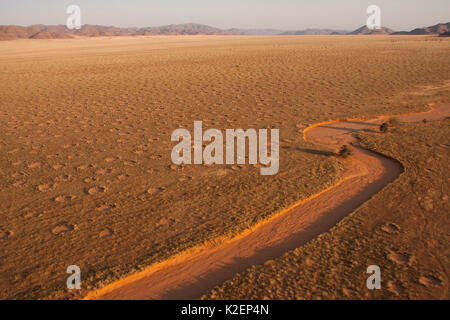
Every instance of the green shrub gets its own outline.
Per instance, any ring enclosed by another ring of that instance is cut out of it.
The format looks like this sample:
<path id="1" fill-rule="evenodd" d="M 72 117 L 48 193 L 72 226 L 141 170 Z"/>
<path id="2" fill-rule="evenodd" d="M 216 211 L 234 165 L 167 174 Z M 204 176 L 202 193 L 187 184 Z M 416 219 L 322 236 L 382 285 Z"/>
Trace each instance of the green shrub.
<path id="1" fill-rule="evenodd" d="M 346 145 L 343 145 L 340 150 L 338 154 L 339 154 L 340 157 L 346 158 L 352 155 L 353 155 L 354 152 Z"/>
<path id="2" fill-rule="evenodd" d="M 387 133 L 389 130 L 389 124 L 385 122 L 386 123 L 383 123 L 380 127 L 380 131 L 384 133 Z"/>

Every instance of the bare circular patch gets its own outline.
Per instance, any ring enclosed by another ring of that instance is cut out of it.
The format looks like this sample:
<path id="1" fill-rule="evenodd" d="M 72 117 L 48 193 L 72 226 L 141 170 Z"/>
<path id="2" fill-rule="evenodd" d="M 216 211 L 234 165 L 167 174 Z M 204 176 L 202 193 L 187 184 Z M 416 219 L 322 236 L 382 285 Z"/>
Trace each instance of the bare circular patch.
<path id="1" fill-rule="evenodd" d="M 116 208 L 116 205 L 113 205 L 105 204 L 103 205 L 102 205 L 96 208 L 97 211 L 106 212 L 110 211 Z"/>
<path id="2" fill-rule="evenodd" d="M 21 181 L 17 181 L 14 183 L 13 184 L 14 187 L 19 187 L 24 185 L 25 183 L 24 181 L 20 180 Z"/>
<path id="3" fill-rule="evenodd" d="M 56 180 L 62 182 L 67 182 L 71 180 L 72 179 L 71 175 L 64 175 L 57 177 Z"/>
<path id="4" fill-rule="evenodd" d="M 12 235 L 12 232 L 10 231 L 0 231 L 0 240 L 4 240 L 8 238 Z"/>
<path id="5" fill-rule="evenodd" d="M 442 284 L 442 280 L 430 275 L 425 275 L 427 276 L 421 276 L 419 280 L 419 282 L 423 285 L 427 287 L 433 287 L 438 286 Z"/>
<path id="6" fill-rule="evenodd" d="M 104 230 L 99 233 L 99 237 L 101 238 L 108 237 L 113 235 L 113 232 L 111 230 L 107 229 Z"/>
<path id="7" fill-rule="evenodd" d="M 54 189 L 55 185 L 53 184 L 42 184 L 44 185 L 40 185 L 36 188 L 40 191 L 43 192 L 49 191 L 53 189 Z"/>
<path id="8" fill-rule="evenodd" d="M 34 162 L 36 163 L 32 163 L 28 165 L 28 168 L 37 168 L 41 166 L 41 163 L 39 162 Z"/>
<path id="9" fill-rule="evenodd" d="M 192 177 L 188 176 L 182 176 L 184 177 L 180 177 L 178 180 L 181 182 L 189 181 L 192 180 Z"/>
<path id="10" fill-rule="evenodd" d="M 88 189 L 87 193 L 91 195 L 99 194 L 101 193 L 105 193 L 106 191 L 106 187 L 102 187 L 96 186 L 98 187 L 93 187 L 89 189 Z"/>
<path id="11" fill-rule="evenodd" d="M 160 193 L 164 191 L 164 188 L 159 187 L 157 188 L 151 188 L 147 190 L 147 193 L 153 195 L 159 194 Z"/>
<path id="12" fill-rule="evenodd" d="M 68 225 L 62 224 L 64 225 L 60 225 L 52 229 L 52 233 L 57 234 L 64 234 L 66 233 L 74 230 L 74 226 L 72 225 Z"/>
<path id="13" fill-rule="evenodd" d="M 103 168 L 98 170 L 97 169 L 96 174 L 103 175 L 110 174 L 112 171 L 112 169 L 109 169 Z"/>
<path id="14" fill-rule="evenodd" d="M 398 281 L 392 282 L 394 281 L 389 281 L 388 285 L 388 289 L 392 292 L 398 295 L 401 295 L 405 293 L 406 291 L 405 287 Z"/>
<path id="15" fill-rule="evenodd" d="M 42 213 L 34 212 L 29 212 L 25 214 L 24 217 L 28 219 L 31 218 L 36 218 L 42 216 Z"/>
<path id="16" fill-rule="evenodd" d="M 62 195 L 60 196 L 56 196 L 58 197 L 54 198 L 54 201 L 59 202 L 67 202 L 72 200 L 76 197 L 68 195 Z"/>
<path id="17" fill-rule="evenodd" d="M 380 228 L 385 232 L 390 234 L 398 232 L 401 229 L 398 226 L 392 223 L 385 225 Z"/>
<path id="18" fill-rule="evenodd" d="M 410 261 L 410 256 L 405 254 L 396 253 L 392 253 L 388 255 L 388 257 L 389 259 L 394 262 L 401 265 L 409 265 Z"/>

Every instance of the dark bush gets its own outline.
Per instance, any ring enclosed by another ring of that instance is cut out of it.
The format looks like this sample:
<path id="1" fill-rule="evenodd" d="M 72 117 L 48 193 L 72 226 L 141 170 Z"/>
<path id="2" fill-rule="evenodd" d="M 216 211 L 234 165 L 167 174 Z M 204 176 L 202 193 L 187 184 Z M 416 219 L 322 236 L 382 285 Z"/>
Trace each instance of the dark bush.
<path id="1" fill-rule="evenodd" d="M 386 123 L 383 123 L 380 127 L 380 131 L 384 133 L 387 133 L 389 130 L 389 124 L 385 122 Z"/>
<path id="2" fill-rule="evenodd" d="M 352 155 L 353 155 L 354 152 L 346 145 L 343 145 L 340 150 L 338 154 L 339 154 L 340 157 L 346 158 Z"/>

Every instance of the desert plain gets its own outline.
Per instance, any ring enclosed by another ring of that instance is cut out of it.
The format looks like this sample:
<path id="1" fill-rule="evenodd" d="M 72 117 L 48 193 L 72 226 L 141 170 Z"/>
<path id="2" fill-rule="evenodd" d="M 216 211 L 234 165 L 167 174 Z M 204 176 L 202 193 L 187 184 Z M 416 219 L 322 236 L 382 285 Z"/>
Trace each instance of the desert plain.
<path id="1" fill-rule="evenodd" d="M 0 292 L 1 299 L 24 299 L 79 298 L 175 257 L 204 248 L 215 248 L 299 202 L 338 184 L 349 160 L 337 157 L 335 149 L 318 145 L 305 138 L 305 129 L 316 123 L 348 118 L 369 119 L 384 116 L 428 111 L 431 105 L 450 102 L 450 43 L 448 39 L 424 36 L 155 36 L 4 41 L 0 43 Z M 448 121 L 442 120 L 412 124 L 399 124 L 386 135 L 367 132 L 359 136 L 361 146 L 398 160 L 405 171 L 399 178 L 334 227 L 294 251 L 278 253 L 265 264 L 234 272 L 226 278 L 208 282 L 211 287 L 193 298 L 350 298 L 448 298 L 448 185 Z M 176 128 L 192 128 L 195 120 L 202 120 L 204 128 L 280 128 L 280 169 L 276 176 L 260 176 L 258 165 L 173 165 L 170 156 L 173 145 L 170 135 Z M 384 290 L 369 294 L 364 288 L 366 262 L 375 263 L 378 257 L 388 271 Z M 76 264 L 82 269 L 82 290 L 74 292 L 66 289 L 67 268 Z M 424 225 L 419 236 L 415 225 Z M 413 221 L 402 225 L 408 215 Z"/>

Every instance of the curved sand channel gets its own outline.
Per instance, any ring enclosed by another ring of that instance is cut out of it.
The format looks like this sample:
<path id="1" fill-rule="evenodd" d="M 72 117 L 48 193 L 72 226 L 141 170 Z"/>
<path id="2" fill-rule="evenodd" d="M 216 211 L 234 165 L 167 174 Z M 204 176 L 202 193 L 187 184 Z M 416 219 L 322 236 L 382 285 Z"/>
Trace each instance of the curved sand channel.
<path id="1" fill-rule="evenodd" d="M 381 117 L 371 121 L 354 120 L 329 122 L 312 126 L 305 130 L 305 139 L 330 148 L 338 149 L 344 144 L 353 144 L 354 155 L 345 161 L 346 169 L 340 182 L 316 195 L 300 202 L 278 214 L 241 235 L 212 248 L 204 247 L 150 267 L 139 273 L 125 278 L 103 288 L 89 293 L 85 299 L 196 299 L 217 285 L 250 267 L 278 257 L 288 251 L 301 246 L 310 240 L 327 231 L 377 193 L 385 186 L 395 180 L 402 172 L 402 166 L 396 161 L 358 147 L 355 133 L 366 130 L 377 132 L 380 124 L 390 117 Z M 450 105 L 433 106 L 428 112 L 399 116 L 401 122 L 416 122 L 424 119 L 433 120 L 450 116 Z"/>

